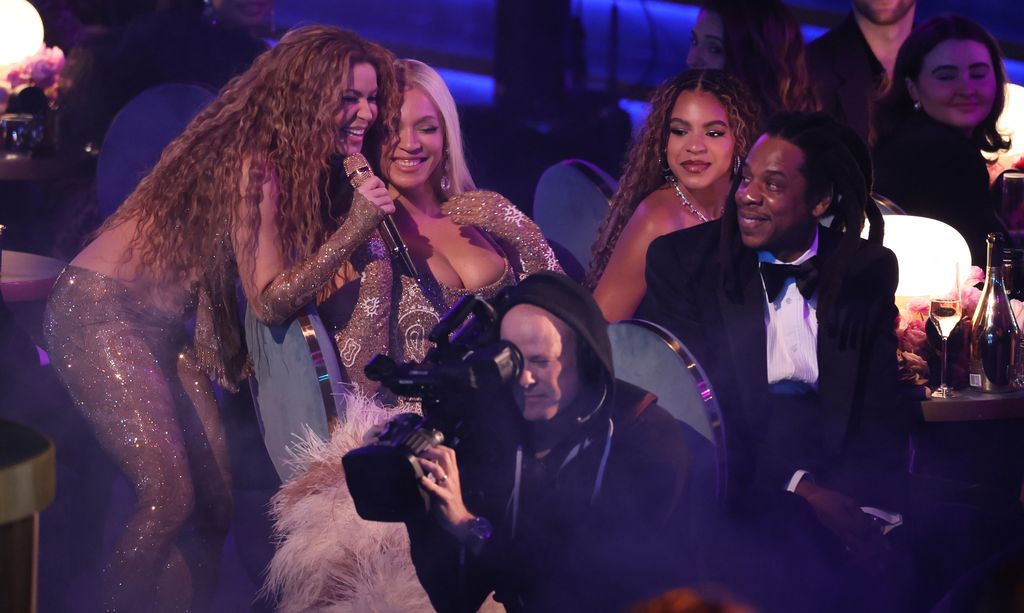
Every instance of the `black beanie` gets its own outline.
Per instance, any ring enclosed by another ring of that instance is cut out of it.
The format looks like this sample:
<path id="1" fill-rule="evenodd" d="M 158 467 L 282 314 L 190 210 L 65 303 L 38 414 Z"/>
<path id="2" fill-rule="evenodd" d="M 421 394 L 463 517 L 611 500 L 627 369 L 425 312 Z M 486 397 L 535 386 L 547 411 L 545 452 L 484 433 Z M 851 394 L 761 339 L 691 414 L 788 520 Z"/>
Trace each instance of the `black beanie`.
<path id="1" fill-rule="evenodd" d="M 614 378 L 614 371 L 611 344 L 608 332 L 608 324 L 595 300 L 582 286 L 563 274 L 549 271 L 542 271 L 532 275 L 507 291 L 506 297 L 499 308 L 501 318 L 514 306 L 521 304 L 531 304 L 551 313 L 566 323 L 593 352 L 604 368 L 609 382 Z"/>

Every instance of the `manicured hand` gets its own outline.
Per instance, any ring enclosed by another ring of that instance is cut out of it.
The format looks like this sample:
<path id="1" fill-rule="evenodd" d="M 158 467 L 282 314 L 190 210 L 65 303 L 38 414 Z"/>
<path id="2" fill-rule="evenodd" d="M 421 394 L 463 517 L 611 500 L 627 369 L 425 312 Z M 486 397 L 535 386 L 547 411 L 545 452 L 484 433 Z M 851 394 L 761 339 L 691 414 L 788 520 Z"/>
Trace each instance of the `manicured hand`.
<path id="1" fill-rule="evenodd" d="M 395 205 L 384 182 L 378 177 L 374 176 L 364 181 L 356 190 L 372 203 L 378 207 L 386 214 L 393 214 L 395 211 Z"/>

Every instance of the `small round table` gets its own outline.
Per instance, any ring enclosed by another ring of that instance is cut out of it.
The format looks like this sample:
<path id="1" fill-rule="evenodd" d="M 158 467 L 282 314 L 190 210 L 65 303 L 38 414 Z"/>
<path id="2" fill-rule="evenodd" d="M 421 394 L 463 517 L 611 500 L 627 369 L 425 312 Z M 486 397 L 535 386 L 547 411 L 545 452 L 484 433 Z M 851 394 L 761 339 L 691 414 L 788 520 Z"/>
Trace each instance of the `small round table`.
<path id="1" fill-rule="evenodd" d="M 48 295 L 56 279 L 67 264 L 57 259 L 35 254 L 8 250 L 3 250 L 0 254 L 0 291 L 5 302 L 24 302 L 44 300 Z"/>
<path id="2" fill-rule="evenodd" d="M 36 592 L 39 527 L 38 514 L 51 503 L 55 495 L 56 481 L 55 448 L 50 440 L 32 429 L 9 421 L 0 420 L 0 610 L 15 613 L 32 613 L 36 610 L 37 596 Z"/>

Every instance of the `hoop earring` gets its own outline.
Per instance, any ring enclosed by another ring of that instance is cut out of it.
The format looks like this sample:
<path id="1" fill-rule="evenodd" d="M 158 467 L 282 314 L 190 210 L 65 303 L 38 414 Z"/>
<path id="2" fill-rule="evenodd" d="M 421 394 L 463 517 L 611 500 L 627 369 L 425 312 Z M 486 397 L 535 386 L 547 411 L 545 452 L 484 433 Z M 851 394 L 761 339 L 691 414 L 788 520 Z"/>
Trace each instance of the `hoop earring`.
<path id="1" fill-rule="evenodd" d="M 659 166 L 665 180 L 671 183 L 677 181 L 675 176 L 668 165 L 666 158 L 666 154 L 659 155 Z"/>
<path id="2" fill-rule="evenodd" d="M 444 160 L 442 170 L 442 176 L 440 180 L 440 187 L 443 193 L 447 195 L 451 189 L 449 153 L 446 146 L 444 153 Z"/>

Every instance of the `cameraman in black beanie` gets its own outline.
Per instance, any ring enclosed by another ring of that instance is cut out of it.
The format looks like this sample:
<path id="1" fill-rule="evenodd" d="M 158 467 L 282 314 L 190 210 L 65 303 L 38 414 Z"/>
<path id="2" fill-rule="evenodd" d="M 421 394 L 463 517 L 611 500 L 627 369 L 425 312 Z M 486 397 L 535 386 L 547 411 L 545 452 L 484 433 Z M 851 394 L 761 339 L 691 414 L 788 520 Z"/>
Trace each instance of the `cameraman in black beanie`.
<path id="1" fill-rule="evenodd" d="M 423 453 L 419 460 L 426 475 L 420 484 L 433 495 L 432 517 L 409 525 L 413 561 L 419 578 L 437 611 L 476 611 L 490 592 L 510 611 L 615 610 L 687 581 L 687 552 L 682 533 L 682 505 L 689 467 L 687 440 L 692 436 L 645 391 L 615 378 L 607 323 L 589 293 L 563 274 L 544 272 L 529 277 L 497 300 L 501 338 L 516 345 L 524 355 L 525 367 L 508 398 L 496 398 L 486 412 L 502 430 L 500 437 L 471 437 L 460 444 L 458 463 L 455 450 L 442 445 Z"/>

